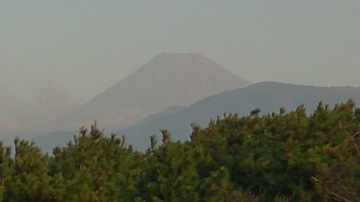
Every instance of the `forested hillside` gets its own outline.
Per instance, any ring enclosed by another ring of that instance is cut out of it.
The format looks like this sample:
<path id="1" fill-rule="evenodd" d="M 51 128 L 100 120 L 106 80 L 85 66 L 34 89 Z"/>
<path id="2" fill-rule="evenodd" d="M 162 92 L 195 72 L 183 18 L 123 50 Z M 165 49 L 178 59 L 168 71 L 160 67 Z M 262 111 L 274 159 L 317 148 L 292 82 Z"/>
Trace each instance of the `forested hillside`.
<path id="1" fill-rule="evenodd" d="M 276 113 L 261 115 L 258 109 L 251 111 L 249 116 L 240 117 L 235 114 L 226 114 L 210 122 L 207 127 L 201 128 L 194 124 L 189 142 L 173 142 L 168 131 L 162 130 L 163 137 L 158 141 L 155 136 L 149 137 L 149 149 L 145 152 L 137 152 L 122 138 L 118 138 L 114 135 L 107 135 L 94 124 L 89 131 L 82 128 L 72 142 L 63 148 L 55 147 L 52 154 L 45 156 L 35 144 L 24 140 L 14 139 L 15 154 L 11 153 L 11 148 L 0 144 L 0 201 L 26 201 L 30 202 L 53 201 L 180 201 L 225 201 L 229 202 L 242 201 L 360 201 L 360 111 L 350 99 L 346 104 L 338 104 L 332 109 L 320 102 L 314 113 L 306 113 L 305 106 L 300 106 L 293 110 L 287 112 L 282 108 Z"/>
<path id="2" fill-rule="evenodd" d="M 346 102 L 350 97 L 358 106 L 360 103 L 360 88 L 350 87 L 321 87 L 274 82 L 260 82 L 244 88 L 239 88 L 232 91 L 228 91 L 203 99 L 184 109 L 177 112 L 161 116 L 150 117 L 146 120 L 129 128 L 118 130 L 117 134 L 125 134 L 127 142 L 133 144 L 134 148 L 145 151 L 147 147 L 147 142 L 143 140 L 146 135 L 156 134 L 158 138 L 162 138 L 158 128 L 167 128 L 172 134 L 173 139 L 184 141 L 189 139 L 188 134 L 192 131 L 190 124 L 194 122 L 203 127 L 207 126 L 210 119 L 222 114 L 225 112 L 237 113 L 241 116 L 247 115 L 252 109 L 261 108 L 261 115 L 274 112 L 282 107 L 287 110 L 291 110 L 302 104 L 306 107 L 308 115 L 316 109 L 317 105 L 320 100 L 327 104 L 332 108 L 335 104 Z M 48 145 L 52 137 L 49 135 L 48 139 L 44 138 L 43 145 Z M 63 146 L 70 138 L 64 139 Z M 50 152 L 52 147 L 48 148 Z M 70 136 L 75 133 L 70 133 Z"/>

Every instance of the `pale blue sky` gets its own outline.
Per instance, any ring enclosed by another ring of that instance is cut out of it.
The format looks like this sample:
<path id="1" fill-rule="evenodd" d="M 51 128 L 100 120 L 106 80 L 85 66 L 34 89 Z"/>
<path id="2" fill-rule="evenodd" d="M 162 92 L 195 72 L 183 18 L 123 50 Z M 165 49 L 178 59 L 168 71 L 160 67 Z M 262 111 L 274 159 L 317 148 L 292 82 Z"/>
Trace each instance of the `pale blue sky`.
<path id="1" fill-rule="evenodd" d="M 0 95 L 0 118 L 14 124 L 32 124 L 34 120 L 44 121 L 74 106 L 81 104 L 120 80 L 161 52 L 189 52 L 200 53 L 240 76 L 252 82 L 272 81 L 323 86 L 360 86 L 360 11 L 360 0 L 324 0 L 312 1 L 279 0 L 247 1 L 236 0 L 222 1 L 170 1 L 166 0 L 128 1 L 96 1 L 92 0 L 72 1 L 7 0 L 0 2 Z"/>

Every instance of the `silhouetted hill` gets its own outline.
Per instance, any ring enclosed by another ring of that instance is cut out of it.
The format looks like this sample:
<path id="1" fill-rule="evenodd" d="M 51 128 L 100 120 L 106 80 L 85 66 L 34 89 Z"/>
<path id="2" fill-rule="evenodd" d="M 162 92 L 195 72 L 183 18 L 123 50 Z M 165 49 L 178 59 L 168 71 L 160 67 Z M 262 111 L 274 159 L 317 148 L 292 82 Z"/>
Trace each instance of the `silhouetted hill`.
<path id="1" fill-rule="evenodd" d="M 278 112 L 282 106 L 287 110 L 293 110 L 300 105 L 304 104 L 308 113 L 312 113 L 316 108 L 320 100 L 333 107 L 336 103 L 346 102 L 350 98 L 360 105 L 360 88 L 348 87 L 319 87 L 289 84 L 273 82 L 261 82 L 248 87 L 226 92 L 206 98 L 178 112 L 162 116 L 156 116 L 148 119 L 139 124 L 117 132 L 120 134 L 126 134 L 127 141 L 131 143 L 138 149 L 143 150 L 149 146 L 149 136 L 153 134 L 157 134 L 160 142 L 160 129 L 168 129 L 172 134 L 173 140 L 184 140 L 188 139 L 191 132 L 191 123 L 195 122 L 201 126 L 206 126 L 210 119 L 216 119 L 217 115 L 221 117 L 224 113 L 237 113 L 240 115 L 248 115 L 250 111 L 257 108 L 261 109 L 262 114 L 274 112 Z"/>
<path id="2" fill-rule="evenodd" d="M 174 105 L 187 106 L 203 98 L 226 91 L 250 85 L 251 83 L 233 74 L 214 62 L 199 54 L 195 54 L 187 53 L 183 54 L 173 53 L 161 53 L 127 77 L 78 108 L 60 119 L 53 122 L 53 125 L 62 130 L 66 128 L 71 129 L 77 128 L 82 125 L 87 125 L 96 119 L 103 127 L 110 128 L 120 128 L 134 124 L 137 121 L 151 114 L 156 113 L 169 107 Z M 93 81 L 92 85 L 96 85 L 96 81 Z"/>

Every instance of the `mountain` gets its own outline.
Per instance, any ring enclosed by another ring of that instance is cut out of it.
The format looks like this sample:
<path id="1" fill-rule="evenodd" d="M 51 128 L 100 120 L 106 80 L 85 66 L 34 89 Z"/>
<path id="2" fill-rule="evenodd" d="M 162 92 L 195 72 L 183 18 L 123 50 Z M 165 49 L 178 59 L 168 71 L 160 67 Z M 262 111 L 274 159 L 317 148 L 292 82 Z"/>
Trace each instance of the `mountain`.
<path id="1" fill-rule="evenodd" d="M 101 126 L 108 128 L 121 128 L 132 125 L 137 121 L 151 114 L 158 112 L 174 105 L 183 106 L 187 106 L 203 98 L 229 90 L 244 87 L 250 85 L 250 82 L 233 74 L 214 62 L 199 54 L 186 53 L 182 54 L 176 53 L 161 53 L 127 77 L 68 114 L 52 123 L 60 129 L 73 129 L 83 125 L 87 125 L 95 120 L 101 124 Z"/>
<path id="2" fill-rule="evenodd" d="M 307 113 L 311 114 L 316 108 L 320 101 L 332 107 L 336 104 L 347 102 L 350 98 L 354 100 L 359 108 L 360 106 L 360 87 L 320 87 L 290 84 L 274 82 L 261 82 L 246 87 L 228 91 L 205 98 L 187 107 L 173 106 L 165 109 L 157 113 L 149 115 L 132 126 L 124 129 L 115 131 L 119 136 L 125 135 L 128 143 L 133 144 L 134 148 L 143 151 L 149 146 L 149 137 L 154 134 L 158 136 L 158 140 L 161 140 L 160 129 L 167 129 L 172 135 L 172 140 L 184 140 L 188 139 L 191 132 L 191 123 L 196 123 L 202 127 L 205 127 L 211 119 L 216 119 L 217 115 L 221 117 L 225 113 L 237 113 L 241 116 L 247 116 L 252 109 L 260 108 L 262 114 L 274 112 L 278 112 L 282 106 L 287 110 L 293 110 L 303 103 L 307 109 Z M 36 137 L 35 142 L 45 151 L 51 152 L 51 148 L 57 145 L 63 145 L 70 140 L 76 132 L 58 132 L 48 136 Z M 105 130 L 107 134 L 113 131 Z M 100 123 L 100 127 L 105 128 Z"/>
<path id="3" fill-rule="evenodd" d="M 360 88 L 350 87 L 319 87 L 300 85 L 289 84 L 274 82 L 260 82 L 247 87 L 225 92 L 203 99 L 188 107 L 177 112 L 161 116 L 161 113 L 148 118 L 140 123 L 126 129 L 117 131 L 117 134 L 121 135 L 125 134 L 127 142 L 133 144 L 135 149 L 144 150 L 149 146 L 149 136 L 153 134 L 157 134 L 159 142 L 161 140 L 160 133 L 160 129 L 167 129 L 172 135 L 173 140 L 184 140 L 188 139 L 191 132 L 191 123 L 196 123 L 204 128 L 211 119 L 216 119 L 217 116 L 222 117 L 223 113 L 237 113 L 241 116 L 249 115 L 250 111 L 257 108 L 261 109 L 262 114 L 274 112 L 278 112 L 282 106 L 287 110 L 293 110 L 303 103 L 308 113 L 312 113 L 316 108 L 320 100 L 325 104 L 329 104 L 330 107 L 338 103 L 342 103 L 347 102 L 350 98 L 354 100 L 359 107 L 360 101 Z"/>

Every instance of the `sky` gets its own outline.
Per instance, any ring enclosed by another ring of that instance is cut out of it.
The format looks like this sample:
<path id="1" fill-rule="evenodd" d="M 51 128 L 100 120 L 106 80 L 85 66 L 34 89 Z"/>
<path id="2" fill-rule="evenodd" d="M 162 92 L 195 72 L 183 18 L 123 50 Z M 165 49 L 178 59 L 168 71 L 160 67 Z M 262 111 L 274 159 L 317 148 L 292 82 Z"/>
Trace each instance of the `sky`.
<path id="1" fill-rule="evenodd" d="M 288 0 L 245 1 L 241 0 L 216 1 L 162 0 L 111 0 L 47 1 L 5 0 L 0 2 L 0 128 L 5 128 L 10 134 L 28 128 L 37 128 L 36 123 L 45 122 L 52 117 L 60 116 L 70 109 L 80 105 L 116 83 L 162 52 L 199 53 L 221 65 L 236 74 L 252 82 L 273 81 L 320 86 L 360 86 L 360 11 L 360 0 L 339 1 L 335 0 L 302 1 Z"/>

